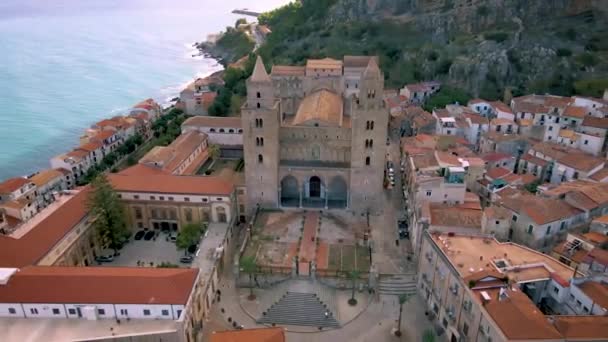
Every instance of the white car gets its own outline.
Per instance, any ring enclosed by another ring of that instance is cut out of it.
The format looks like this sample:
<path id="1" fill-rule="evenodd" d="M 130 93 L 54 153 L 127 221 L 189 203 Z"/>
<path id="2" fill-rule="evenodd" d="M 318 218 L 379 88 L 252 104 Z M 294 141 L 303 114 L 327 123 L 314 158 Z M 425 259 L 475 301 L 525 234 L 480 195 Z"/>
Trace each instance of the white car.
<path id="1" fill-rule="evenodd" d="M 388 170 L 389 173 L 394 173 L 394 170 L 391 166 Z"/>

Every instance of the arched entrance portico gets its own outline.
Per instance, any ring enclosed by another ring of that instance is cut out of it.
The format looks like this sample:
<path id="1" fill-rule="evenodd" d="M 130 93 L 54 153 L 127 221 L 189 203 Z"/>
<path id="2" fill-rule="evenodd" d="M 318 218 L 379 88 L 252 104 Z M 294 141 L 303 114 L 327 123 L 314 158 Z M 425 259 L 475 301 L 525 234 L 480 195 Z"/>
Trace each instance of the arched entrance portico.
<path id="1" fill-rule="evenodd" d="M 280 200 L 281 206 L 290 207 L 296 207 L 300 206 L 300 195 L 298 181 L 294 176 L 288 175 L 281 180 L 280 196 Z"/>
<path id="2" fill-rule="evenodd" d="M 302 205 L 305 207 L 322 208 L 326 206 L 326 189 L 325 185 L 319 176 L 314 175 L 307 179 L 303 185 L 303 201 Z"/>
<path id="3" fill-rule="evenodd" d="M 347 206 L 348 190 L 346 182 L 341 176 L 334 176 L 330 181 L 328 186 L 327 195 L 328 199 L 327 203 L 329 208 L 346 208 Z"/>

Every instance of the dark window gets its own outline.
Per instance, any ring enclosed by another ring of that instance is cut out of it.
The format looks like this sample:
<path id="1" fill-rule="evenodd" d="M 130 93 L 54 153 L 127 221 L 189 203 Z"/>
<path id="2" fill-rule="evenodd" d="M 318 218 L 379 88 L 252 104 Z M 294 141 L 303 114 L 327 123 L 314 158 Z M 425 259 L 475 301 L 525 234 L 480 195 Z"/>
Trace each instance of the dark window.
<path id="1" fill-rule="evenodd" d="M 366 165 L 370 165 L 371 161 L 371 159 L 368 155 L 365 160 Z"/>
<path id="2" fill-rule="evenodd" d="M 263 157 L 260 153 L 258 156 L 258 163 L 263 163 Z"/>
<path id="3" fill-rule="evenodd" d="M 468 336 L 469 327 L 467 323 L 464 323 L 463 326 L 463 334 L 466 336 Z"/>
<path id="4" fill-rule="evenodd" d="M 259 102 L 258 101 L 257 106 L 258 109 L 262 107 L 261 106 Z"/>
<path id="5" fill-rule="evenodd" d="M 56 308 L 53 308 L 52 311 L 54 315 L 58 315 L 60 314 L 60 310 Z"/>
<path id="6" fill-rule="evenodd" d="M 168 316 L 169 314 L 169 310 L 162 310 L 162 315 L 164 316 Z"/>
<path id="7" fill-rule="evenodd" d="M 257 92 L 256 95 L 257 98 L 261 98 L 261 93 L 259 92 Z"/>
<path id="8" fill-rule="evenodd" d="M 31 308 L 30 310 L 31 314 L 38 314 L 38 312 L 37 308 Z"/>
<path id="9" fill-rule="evenodd" d="M 75 315 L 76 313 L 76 309 L 70 308 L 69 310 L 68 308 L 68 313 L 71 315 Z"/>
<path id="10" fill-rule="evenodd" d="M 211 128 L 210 131 L 210 132 L 214 133 L 212 132 L 215 132 L 215 128 Z"/>
<path id="11" fill-rule="evenodd" d="M 219 131 L 221 133 L 225 133 L 225 131 L 222 127 Z"/>
<path id="12" fill-rule="evenodd" d="M 164 196 L 159 196 L 159 200 L 164 201 L 165 200 Z"/>
<path id="13" fill-rule="evenodd" d="M 105 309 L 99 309 L 97 310 L 99 315 L 105 315 Z"/>
<path id="14" fill-rule="evenodd" d="M 515 215 L 512 216 L 512 221 L 515 222 L 517 221 L 517 216 Z"/>
<path id="15" fill-rule="evenodd" d="M 229 133 L 234 133 L 234 129 L 229 129 Z"/>
<path id="16" fill-rule="evenodd" d="M 133 195 L 134 199 L 139 199 L 139 195 L 134 195 L 134 197 Z"/>
<path id="17" fill-rule="evenodd" d="M 150 310 L 148 309 L 144 309 L 143 312 L 144 316 L 149 316 L 150 314 Z"/>
<path id="18" fill-rule="evenodd" d="M 9 308 L 8 310 L 9 314 L 16 314 L 16 309 L 14 308 Z"/>
<path id="19" fill-rule="evenodd" d="M 155 200 L 156 199 L 155 196 L 150 196 L 150 200 Z"/>
<path id="20" fill-rule="evenodd" d="M 177 315 L 178 319 L 181 314 L 182 310 L 177 310 Z"/>
<path id="21" fill-rule="evenodd" d="M 191 201 L 190 200 L 189 197 L 184 197 L 184 201 L 187 202 Z"/>
<path id="22" fill-rule="evenodd" d="M 174 201 L 174 197 L 168 197 L 169 202 L 170 201 Z"/>

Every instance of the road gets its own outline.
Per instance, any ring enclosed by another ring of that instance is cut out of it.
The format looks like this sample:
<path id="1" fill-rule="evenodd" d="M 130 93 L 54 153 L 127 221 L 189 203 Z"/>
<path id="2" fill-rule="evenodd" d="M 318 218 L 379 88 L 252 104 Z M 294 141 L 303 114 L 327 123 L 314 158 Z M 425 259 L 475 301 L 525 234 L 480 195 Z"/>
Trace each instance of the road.
<path id="1" fill-rule="evenodd" d="M 398 132 L 391 132 L 390 137 L 390 145 L 387 146 L 387 151 L 389 158 L 393 161 L 395 170 L 395 186 L 391 189 L 384 190 L 385 194 L 383 208 L 385 208 L 380 215 L 370 217 L 370 224 L 372 227 L 373 251 L 372 257 L 378 268 L 380 274 L 408 273 L 413 272 L 415 266 L 413 262 L 407 260 L 407 256 L 411 250 L 411 245 L 407 239 L 399 240 L 397 226 L 397 221 L 404 217 L 405 213 L 402 192 L 402 179 L 400 169 L 400 160 L 399 137 Z M 395 242 L 399 241 L 399 245 Z"/>

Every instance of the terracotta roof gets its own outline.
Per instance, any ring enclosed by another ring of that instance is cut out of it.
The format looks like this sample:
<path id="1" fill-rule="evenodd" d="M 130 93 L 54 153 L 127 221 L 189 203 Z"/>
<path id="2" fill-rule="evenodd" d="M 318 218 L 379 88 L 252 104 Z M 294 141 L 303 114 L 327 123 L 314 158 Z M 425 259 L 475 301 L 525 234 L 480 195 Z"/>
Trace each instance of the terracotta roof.
<path id="1" fill-rule="evenodd" d="M 582 118 L 586 116 L 587 112 L 586 108 L 571 105 L 566 107 L 563 113 L 563 116 L 578 118 Z"/>
<path id="2" fill-rule="evenodd" d="M 57 178 L 62 178 L 64 174 L 61 171 L 53 169 L 47 169 L 37 173 L 37 174 L 31 177 L 30 179 L 35 185 L 39 187 L 43 186 L 53 180 Z"/>
<path id="3" fill-rule="evenodd" d="M 489 101 L 484 100 L 479 98 L 475 98 L 470 100 L 469 100 L 467 104 L 468 105 L 476 104 L 481 103 L 488 103 L 489 105 Z"/>
<path id="4" fill-rule="evenodd" d="M 271 81 L 269 76 L 267 72 L 266 71 L 264 64 L 260 56 L 258 54 L 256 61 L 252 74 L 250 78 L 250 81 L 255 82 L 269 82 Z"/>
<path id="5" fill-rule="evenodd" d="M 329 58 L 325 58 L 323 59 L 308 59 L 306 64 L 306 68 L 319 69 L 341 69 L 343 64 L 342 61 Z"/>
<path id="6" fill-rule="evenodd" d="M 608 129 L 608 118 L 599 118 L 591 116 L 586 116 L 581 125 L 591 127 L 604 129 Z"/>
<path id="7" fill-rule="evenodd" d="M 464 117 L 469 119 L 473 124 L 482 125 L 488 125 L 488 119 L 480 115 L 476 114 L 464 114 Z"/>
<path id="8" fill-rule="evenodd" d="M 194 116 L 187 119 L 182 123 L 182 127 L 189 126 L 201 127 L 226 128 L 234 128 L 238 129 L 242 127 L 242 121 L 241 117 L 223 117 L 201 116 Z"/>
<path id="9" fill-rule="evenodd" d="M 591 298 L 596 305 L 599 305 L 606 310 L 608 310 L 608 283 L 595 281 L 587 281 L 577 286 L 590 298 Z M 608 325 L 606 328 L 608 333 Z"/>
<path id="10" fill-rule="evenodd" d="M 115 127 L 120 126 L 121 123 L 113 118 L 111 119 L 105 119 L 98 122 L 94 125 L 100 128 L 102 128 L 108 126 Z"/>
<path id="11" fill-rule="evenodd" d="M 97 150 L 101 148 L 104 145 L 100 142 L 96 141 L 92 141 L 78 147 L 78 149 L 80 149 L 88 152 L 92 152 Z"/>
<path id="12" fill-rule="evenodd" d="M 152 164 L 170 172 L 174 172 L 207 140 L 207 134 L 196 131 L 189 131 L 189 132 L 182 134 L 168 146 L 156 146 L 143 157 L 139 162 L 143 164 Z"/>
<path id="13" fill-rule="evenodd" d="M 558 159 L 558 162 L 574 169 L 588 172 L 592 170 L 605 163 L 605 159 L 602 159 L 588 154 L 578 153 L 570 153 Z"/>
<path id="14" fill-rule="evenodd" d="M 502 205 L 507 208 L 519 214 L 524 214 L 533 220 L 536 224 L 541 225 L 561 220 L 580 214 L 581 211 L 573 207 L 562 200 L 549 198 L 544 198 L 537 196 L 524 194 L 526 195 L 523 195 L 512 197 L 502 199 Z"/>
<path id="15" fill-rule="evenodd" d="M 236 330 L 219 332 L 213 332 L 210 337 L 210 342 L 282 342 L 286 341 L 285 334 L 283 328 L 259 328 L 255 329 Z"/>
<path id="16" fill-rule="evenodd" d="M 530 150 L 534 152 L 539 152 L 544 155 L 552 159 L 557 160 L 570 153 L 581 153 L 581 151 L 553 143 L 545 142 L 541 142 L 532 146 Z"/>
<path id="17" fill-rule="evenodd" d="M 156 193 L 179 194 L 208 195 L 229 195 L 233 192 L 234 186 L 221 178 L 210 176 L 185 176 L 158 174 L 159 175 L 148 174 L 138 175 L 127 171 L 126 173 L 110 174 L 108 177 L 112 185 L 117 191 L 128 192 L 141 192 Z"/>
<path id="18" fill-rule="evenodd" d="M 303 66 L 295 66 L 277 65 L 273 65 L 271 72 L 272 77 L 273 76 L 304 76 L 305 74 L 305 67 Z"/>
<path id="19" fill-rule="evenodd" d="M 301 102 L 297 112 L 292 122 L 293 125 L 299 125 L 311 120 L 318 120 L 336 126 L 342 126 L 343 110 L 343 106 L 342 97 L 327 90 L 320 90 L 305 97 Z"/>
<path id="20" fill-rule="evenodd" d="M 608 224 L 608 215 L 605 215 L 598 217 L 593 220 L 593 222 L 604 223 L 604 224 Z"/>
<path id="21" fill-rule="evenodd" d="M 487 153 L 481 156 L 482 159 L 486 162 L 496 162 L 505 159 L 511 159 L 515 158 L 511 155 L 505 153 L 495 152 L 490 152 L 492 153 Z"/>
<path id="22" fill-rule="evenodd" d="M 489 103 L 496 109 L 494 110 L 499 110 L 503 112 L 510 113 L 512 113 L 512 111 L 510 107 L 502 102 L 498 101 L 494 101 Z"/>
<path id="23" fill-rule="evenodd" d="M 410 156 L 416 169 L 416 170 L 429 168 L 438 167 L 439 165 L 435 156 L 433 153 L 424 153 L 426 154 L 422 154 L 414 155 Z"/>
<path id="24" fill-rule="evenodd" d="M 94 136 L 93 139 L 97 139 L 102 140 L 107 139 L 115 135 L 116 133 L 115 131 L 107 130 L 103 130 Z"/>
<path id="25" fill-rule="evenodd" d="M 430 206 L 430 224 L 434 226 L 459 227 L 472 228 L 481 229 L 482 209 L 470 208 L 459 206 L 451 206 L 443 204 L 431 203 Z"/>
<path id="26" fill-rule="evenodd" d="M 530 300 L 523 292 L 510 289 L 506 291 L 507 298 L 502 300 L 498 300 L 498 290 L 492 293 L 492 299 L 484 305 L 485 309 L 500 328 L 504 335 L 511 340 L 550 339 L 559 339 L 561 335 L 549 322 L 544 315 Z"/>
<path id="27" fill-rule="evenodd" d="M 489 169 L 486 173 L 486 176 L 494 180 L 502 178 L 512 173 L 513 172 L 505 168 L 499 167 L 495 167 L 497 168 L 493 168 Z"/>
<path id="28" fill-rule="evenodd" d="M 553 320 L 553 324 L 563 337 L 571 341 L 575 339 L 585 339 L 588 341 L 596 340 L 597 341 L 604 341 L 608 340 L 608 316 L 572 316 L 561 315 L 557 316 L 551 316 L 551 320 Z"/>
<path id="29" fill-rule="evenodd" d="M 583 238 L 597 246 L 600 246 L 605 243 L 608 243 L 608 235 L 605 235 L 598 232 L 590 232 L 583 234 Z"/>
<path id="30" fill-rule="evenodd" d="M 16 177 L 5 180 L 4 182 L 0 183 L 0 193 L 10 193 L 15 191 L 19 189 L 25 185 L 31 182 L 31 181 L 26 178 L 20 177 Z"/>
<path id="31" fill-rule="evenodd" d="M 608 266 L 608 251 L 597 247 L 593 249 L 589 253 L 585 259 L 585 261 L 590 263 L 593 262 L 597 262 L 603 265 Z"/>
<path id="32" fill-rule="evenodd" d="M 580 192 L 591 199 L 599 206 L 608 203 L 608 183 L 597 183 L 585 180 L 575 180 L 577 181 L 566 182 L 555 185 L 549 185 L 548 189 L 543 191 L 543 195 L 555 197 L 559 197 L 562 195 L 574 192 Z"/>
<path id="33" fill-rule="evenodd" d="M 20 198 L 15 200 L 11 200 L 0 203 L 0 207 L 2 207 L 20 210 L 29 204 L 33 202 L 32 201 L 25 198 Z"/>
<path id="34" fill-rule="evenodd" d="M 57 243 L 75 226 L 87 215 L 86 202 L 89 190 L 86 187 L 43 220 L 22 237 L 18 239 L 0 235 L 0 267 L 21 267 L 34 264 L 49 252 L 50 249 Z"/>
<path id="35" fill-rule="evenodd" d="M 565 138 L 576 141 L 578 137 L 576 133 L 572 130 L 565 129 L 561 129 L 559 133 L 559 136 Z"/>
<path id="36" fill-rule="evenodd" d="M 469 283 L 469 281 L 470 281 L 478 282 L 483 279 L 490 280 L 487 278 L 495 278 L 496 280 L 500 280 L 500 284 L 504 285 L 505 283 L 504 279 L 506 278 L 506 275 L 501 273 L 496 270 L 483 270 L 469 275 L 463 278 L 464 281 L 465 279 L 465 283 Z"/>
<path id="37" fill-rule="evenodd" d="M 44 266 L 30 266 L 21 269 L 11 276 L 6 285 L 0 285 L 0 303 L 61 303 L 104 304 L 174 304 L 183 305 L 187 303 L 198 275 L 198 269 L 188 268 L 153 268 L 131 267 L 66 267 Z"/>
<path id="38" fill-rule="evenodd" d="M 514 121 L 504 118 L 495 118 L 491 120 L 490 124 L 493 125 L 511 125 L 516 126 L 516 124 Z"/>
<path id="39" fill-rule="evenodd" d="M 375 59 L 376 63 L 379 64 L 379 61 L 378 56 L 353 56 L 345 55 L 343 59 L 343 64 L 346 69 L 346 67 L 357 68 L 363 68 L 367 67 L 368 64 L 371 58 Z"/>

